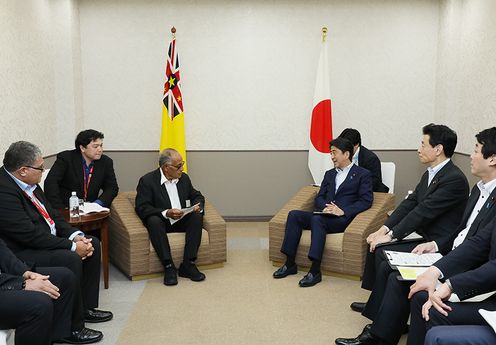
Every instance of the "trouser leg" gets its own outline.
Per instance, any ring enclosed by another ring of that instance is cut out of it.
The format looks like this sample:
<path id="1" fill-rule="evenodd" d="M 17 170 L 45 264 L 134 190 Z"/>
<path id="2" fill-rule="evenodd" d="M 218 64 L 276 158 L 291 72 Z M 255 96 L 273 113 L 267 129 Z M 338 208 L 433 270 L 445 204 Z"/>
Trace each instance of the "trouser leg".
<path id="1" fill-rule="evenodd" d="M 167 224 L 168 220 L 163 219 L 162 217 L 153 215 L 147 218 L 146 225 L 152 245 L 159 258 L 164 265 L 164 266 L 172 262 L 171 252 L 169 243 L 167 235 Z"/>
<path id="2" fill-rule="evenodd" d="M 50 281 L 59 288 L 60 295 L 58 299 L 52 300 L 53 306 L 53 324 L 52 339 L 59 339 L 70 336 L 71 330 L 77 330 L 82 328 L 83 326 L 81 318 L 78 314 L 74 315 L 74 299 L 77 288 L 79 289 L 76 276 L 68 268 L 62 267 L 40 267 L 36 269 L 38 273 L 50 276 Z M 72 321 L 75 317 L 78 320 L 76 325 L 72 326 Z"/>
<path id="3" fill-rule="evenodd" d="M 15 344 L 51 345 L 51 340 L 53 317 L 53 303 L 50 297 L 43 293 L 35 291 L 16 290 L 14 291 L 0 291 L 0 329 L 16 329 L 15 336 Z"/>
<path id="4" fill-rule="evenodd" d="M 184 218 L 178 222 L 172 227 L 173 231 L 177 229 L 181 232 L 185 232 L 185 244 L 183 258 L 184 262 L 190 261 L 194 262 L 197 258 L 198 251 L 201 243 L 203 220 L 203 215 L 200 213 L 191 213 Z"/>
<path id="5" fill-rule="evenodd" d="M 296 257 L 297 250 L 301 237 L 303 229 L 310 229 L 311 223 L 312 213 L 298 210 L 293 210 L 288 213 L 284 238 L 281 248 L 281 252 L 285 254 L 289 257 Z"/>

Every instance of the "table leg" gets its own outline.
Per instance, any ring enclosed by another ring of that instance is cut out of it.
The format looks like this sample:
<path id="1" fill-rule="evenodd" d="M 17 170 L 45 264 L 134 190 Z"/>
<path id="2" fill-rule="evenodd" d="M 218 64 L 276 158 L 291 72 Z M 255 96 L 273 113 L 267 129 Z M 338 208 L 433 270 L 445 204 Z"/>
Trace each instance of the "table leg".
<path id="1" fill-rule="evenodd" d="M 104 279 L 104 285 L 105 289 L 108 289 L 109 285 L 109 264 L 108 243 L 108 226 L 106 218 L 102 223 L 100 236 L 101 234 L 102 256 L 103 265 Z"/>

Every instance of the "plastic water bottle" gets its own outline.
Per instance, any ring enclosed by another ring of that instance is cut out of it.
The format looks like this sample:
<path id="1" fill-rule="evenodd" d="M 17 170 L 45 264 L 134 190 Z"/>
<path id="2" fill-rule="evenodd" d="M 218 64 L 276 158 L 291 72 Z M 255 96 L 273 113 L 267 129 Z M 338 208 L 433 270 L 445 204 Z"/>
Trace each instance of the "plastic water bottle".
<path id="1" fill-rule="evenodd" d="M 75 191 L 73 191 L 71 196 L 69 199 L 69 208 L 70 218 L 79 218 L 80 214 L 79 213 L 79 199 Z"/>

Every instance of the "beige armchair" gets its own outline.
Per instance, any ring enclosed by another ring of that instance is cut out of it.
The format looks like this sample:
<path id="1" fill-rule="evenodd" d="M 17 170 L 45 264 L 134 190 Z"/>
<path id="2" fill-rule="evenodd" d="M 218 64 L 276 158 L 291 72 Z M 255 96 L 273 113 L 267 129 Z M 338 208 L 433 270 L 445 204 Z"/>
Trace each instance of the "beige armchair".
<path id="1" fill-rule="evenodd" d="M 326 273 L 333 272 L 347 276 L 362 277 L 366 253 L 367 249 L 366 237 L 382 225 L 387 217 L 387 212 L 395 208 L 394 194 L 386 193 L 374 193 L 374 200 L 371 208 L 357 215 L 343 233 L 327 235 L 321 268 Z M 279 251 L 284 237 L 287 216 L 290 210 L 301 210 L 312 211 L 314 204 L 314 200 L 318 192 L 318 187 L 308 186 L 303 188 L 269 221 L 269 258 L 277 266 L 286 260 L 286 256 Z M 310 267 L 311 263 L 307 256 L 310 244 L 310 231 L 303 231 L 297 253 L 296 262 L 300 267 Z"/>
<path id="2" fill-rule="evenodd" d="M 147 278 L 163 271 L 163 267 L 158 258 L 150 242 L 147 230 L 134 211 L 136 192 L 122 192 L 112 201 L 111 214 L 109 220 L 109 250 L 111 262 L 131 279 Z M 204 269 L 208 268 L 221 267 L 226 260 L 226 224 L 224 220 L 210 203 L 206 200 L 202 238 L 196 263 Z M 184 233 L 169 233 L 168 237 L 173 259 L 177 266 L 182 262 L 185 238 Z"/>

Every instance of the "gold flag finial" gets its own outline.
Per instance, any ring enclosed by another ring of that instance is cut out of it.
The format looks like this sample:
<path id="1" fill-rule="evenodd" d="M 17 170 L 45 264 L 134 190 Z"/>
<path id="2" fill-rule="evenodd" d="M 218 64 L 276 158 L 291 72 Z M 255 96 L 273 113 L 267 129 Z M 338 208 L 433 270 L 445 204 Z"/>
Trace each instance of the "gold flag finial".
<path id="1" fill-rule="evenodd" d="M 175 39 L 176 28 L 174 26 L 171 28 L 172 38 Z"/>
<path id="2" fill-rule="evenodd" d="M 325 42 L 328 30 L 327 27 L 322 27 L 322 42 Z"/>

